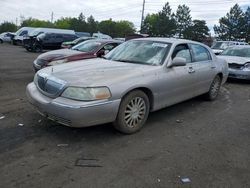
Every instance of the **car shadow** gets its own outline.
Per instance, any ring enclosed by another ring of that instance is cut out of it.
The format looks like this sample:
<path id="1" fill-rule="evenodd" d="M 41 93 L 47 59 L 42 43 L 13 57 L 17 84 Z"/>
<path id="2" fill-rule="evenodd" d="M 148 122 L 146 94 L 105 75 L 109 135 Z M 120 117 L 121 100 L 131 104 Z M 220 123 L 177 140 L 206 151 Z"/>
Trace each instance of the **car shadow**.
<path id="1" fill-rule="evenodd" d="M 237 79 L 233 78 L 228 78 L 227 81 L 228 83 L 235 84 L 250 84 L 250 80 Z"/>

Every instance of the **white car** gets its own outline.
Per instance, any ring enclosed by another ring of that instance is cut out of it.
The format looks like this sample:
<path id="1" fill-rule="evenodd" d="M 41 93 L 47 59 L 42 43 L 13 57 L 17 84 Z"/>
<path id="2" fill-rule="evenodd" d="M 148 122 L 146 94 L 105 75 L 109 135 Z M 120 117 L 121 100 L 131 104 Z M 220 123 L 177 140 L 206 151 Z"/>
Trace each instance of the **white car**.
<path id="1" fill-rule="evenodd" d="M 6 42 L 10 42 L 11 41 L 11 37 L 15 34 L 9 32 L 5 32 L 1 34 L 0 35 L 0 43 Z"/>
<path id="2" fill-rule="evenodd" d="M 228 48 L 221 53 L 218 57 L 227 61 L 229 66 L 229 78 L 234 78 L 239 79 L 250 80 L 250 45 L 246 46 L 233 46 Z"/>
<path id="3" fill-rule="evenodd" d="M 224 51 L 222 50 L 224 50 L 231 46 L 239 46 L 237 45 L 241 46 L 248 45 L 248 43 L 235 41 L 218 41 L 214 43 L 211 48 L 212 48 L 213 52 L 217 55 L 218 55 Z"/>

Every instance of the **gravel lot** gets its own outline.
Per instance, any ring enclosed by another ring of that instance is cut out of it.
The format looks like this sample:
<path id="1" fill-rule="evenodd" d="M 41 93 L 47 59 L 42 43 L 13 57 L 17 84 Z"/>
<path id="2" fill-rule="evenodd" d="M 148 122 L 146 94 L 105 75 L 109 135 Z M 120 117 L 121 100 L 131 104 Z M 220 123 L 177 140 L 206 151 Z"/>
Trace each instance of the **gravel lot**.
<path id="1" fill-rule="evenodd" d="M 205 101 L 200 97 L 185 102 L 150 114 L 147 124 L 139 133 L 129 136 L 120 134 L 113 129 L 111 124 L 79 129 L 66 127 L 41 117 L 27 101 L 25 94 L 25 86 L 33 80 L 34 73 L 32 66 L 32 62 L 38 54 L 26 52 L 25 48 L 3 44 L 0 48 L 0 113 L 6 117 L 0 120 L 0 187 L 4 188 L 11 187 L 51 187 L 55 188 L 66 187 L 164 187 L 231 188 L 250 188 L 250 82 L 231 81 L 222 87 L 220 95 L 216 101 L 212 102 Z M 182 183 L 181 178 L 189 178 L 191 183 Z M 17 126 L 20 122 L 24 126 Z"/>

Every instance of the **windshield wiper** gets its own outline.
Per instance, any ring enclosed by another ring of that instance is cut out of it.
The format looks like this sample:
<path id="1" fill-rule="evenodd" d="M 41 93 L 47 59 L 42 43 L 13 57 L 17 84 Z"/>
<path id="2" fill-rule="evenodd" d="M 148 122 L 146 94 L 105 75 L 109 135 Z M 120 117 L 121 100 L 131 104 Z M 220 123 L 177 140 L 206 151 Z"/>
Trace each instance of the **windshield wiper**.
<path id="1" fill-rule="evenodd" d="M 111 60 L 120 62 L 129 63 L 138 64 L 149 65 L 153 65 L 151 64 L 138 61 L 127 60 L 123 59 L 113 59 Z"/>

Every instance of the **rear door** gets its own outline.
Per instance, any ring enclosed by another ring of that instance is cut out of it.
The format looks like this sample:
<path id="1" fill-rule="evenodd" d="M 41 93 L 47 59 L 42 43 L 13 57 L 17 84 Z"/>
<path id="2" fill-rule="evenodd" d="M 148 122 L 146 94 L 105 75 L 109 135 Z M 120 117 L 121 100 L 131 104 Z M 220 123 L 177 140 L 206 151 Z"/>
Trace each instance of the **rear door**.
<path id="1" fill-rule="evenodd" d="M 195 95 L 199 95 L 208 91 L 211 84 L 217 72 L 216 71 L 216 67 L 212 59 L 212 57 L 210 53 L 204 46 L 197 44 L 189 44 L 191 50 L 193 62 L 192 64 L 193 64 L 192 68 L 194 72 L 196 77 L 195 86 L 194 91 L 195 89 Z"/>

